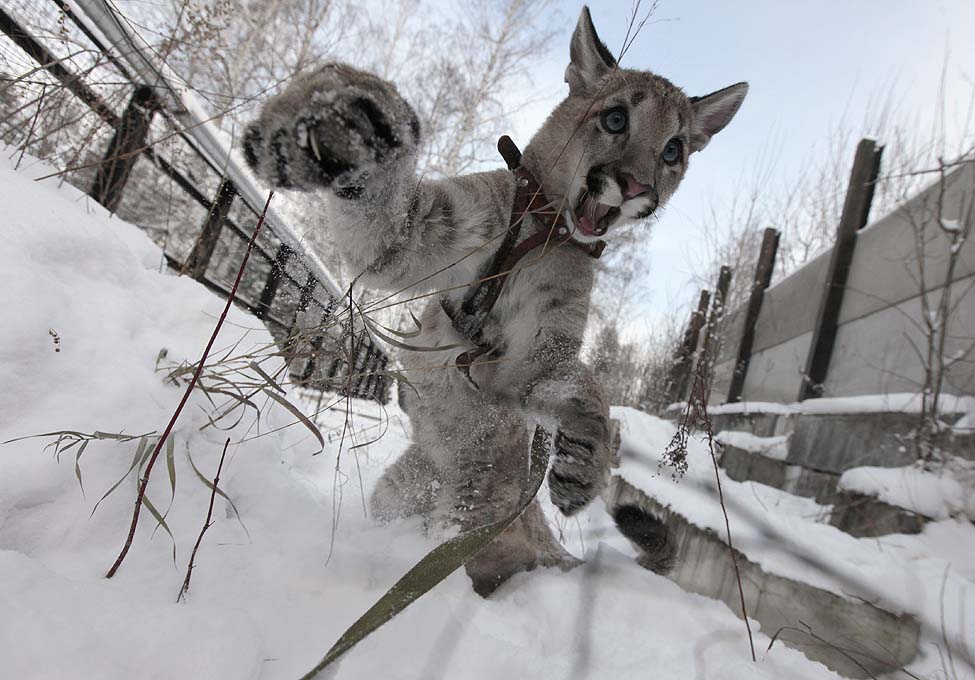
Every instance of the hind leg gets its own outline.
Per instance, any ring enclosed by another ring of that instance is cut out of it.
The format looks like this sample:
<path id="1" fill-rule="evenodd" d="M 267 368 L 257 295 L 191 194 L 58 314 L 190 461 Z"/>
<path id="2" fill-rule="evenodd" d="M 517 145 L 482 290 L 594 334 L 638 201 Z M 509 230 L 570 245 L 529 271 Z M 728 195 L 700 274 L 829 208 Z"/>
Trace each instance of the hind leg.
<path id="1" fill-rule="evenodd" d="M 445 522 L 469 530 L 504 519 L 516 509 L 529 477 L 529 430 L 521 413 L 507 404 L 496 402 L 468 391 L 455 399 L 449 413 L 441 411 L 430 420 L 418 419 L 416 423 L 431 423 L 435 428 L 417 427 L 417 435 L 438 439 L 429 443 L 445 483 L 444 492 L 438 500 L 437 515 Z M 521 516 L 509 525 L 505 531 L 467 563 L 466 570 L 479 594 L 487 596 L 513 574 L 540 566 L 574 567 L 577 562 L 555 539 L 537 501 L 533 501 Z M 471 403 L 458 403 L 465 397 Z"/>
<path id="2" fill-rule="evenodd" d="M 373 518 L 377 521 L 383 523 L 396 519 L 419 515 L 427 517 L 433 512 L 436 504 L 437 492 L 441 485 L 437 468 L 417 445 L 411 445 L 399 459 L 386 469 L 370 498 L 370 508 Z"/>
<path id="3" fill-rule="evenodd" d="M 522 571 L 530 571 L 537 567 L 558 567 L 566 571 L 582 563 L 566 551 L 553 535 L 539 505 L 535 499 L 520 518 L 516 520 L 497 538 L 476 555 L 465 567 L 475 591 L 484 597 L 488 596 L 511 576 Z"/>

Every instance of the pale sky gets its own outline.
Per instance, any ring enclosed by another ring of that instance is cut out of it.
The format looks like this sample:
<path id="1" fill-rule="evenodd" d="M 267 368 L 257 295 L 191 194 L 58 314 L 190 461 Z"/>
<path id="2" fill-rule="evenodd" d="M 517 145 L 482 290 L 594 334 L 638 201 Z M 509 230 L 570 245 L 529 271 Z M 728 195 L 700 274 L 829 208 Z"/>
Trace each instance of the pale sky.
<path id="1" fill-rule="evenodd" d="M 975 0 L 832 0 L 805 3 L 793 0 L 660 0 L 654 15 L 623 60 L 623 67 L 651 69 L 696 96 L 745 79 L 752 89 L 737 117 L 704 151 L 693 156 L 687 176 L 645 244 L 649 269 L 642 283 L 637 322 L 630 334 L 658 322 L 671 306 L 678 305 L 685 311 L 697 292 L 687 281 L 701 256 L 699 225 L 713 195 L 719 206 L 732 197 L 770 156 L 778 159 L 774 168 L 782 181 L 795 174 L 798 164 L 824 147 L 827 131 L 845 119 L 853 129 L 891 91 L 900 117 L 917 117 L 928 127 L 936 116 L 941 75 L 947 58 L 945 102 L 949 127 L 965 117 L 975 81 Z M 550 57 L 535 70 L 535 93 L 542 99 L 516 115 L 514 136 L 523 146 L 556 102 L 568 92 L 563 82 L 569 39 L 582 3 L 563 0 L 550 18 L 560 31 Z M 595 27 L 614 54 L 620 53 L 632 7 L 630 0 L 590 1 Z"/>

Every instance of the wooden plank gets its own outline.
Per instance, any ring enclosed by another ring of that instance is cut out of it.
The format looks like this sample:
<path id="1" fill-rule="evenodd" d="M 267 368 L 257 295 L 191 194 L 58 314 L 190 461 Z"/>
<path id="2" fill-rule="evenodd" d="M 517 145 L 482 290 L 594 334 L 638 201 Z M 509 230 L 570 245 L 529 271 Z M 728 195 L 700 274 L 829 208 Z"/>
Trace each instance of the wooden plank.
<path id="1" fill-rule="evenodd" d="M 700 331 L 704 324 L 710 299 L 710 292 L 704 288 L 700 294 L 697 310 L 692 313 L 681 344 L 678 350 L 668 378 L 668 399 L 671 403 L 679 401 L 685 390 L 685 386 L 693 364 L 693 354 L 698 344 Z"/>
<path id="2" fill-rule="evenodd" d="M 217 196 L 202 226 L 201 232 L 183 268 L 183 272 L 198 280 L 202 280 L 205 276 L 209 263 L 218 241 L 232 203 L 237 193 L 232 181 L 228 178 L 224 178 L 219 185 Z"/>
<path id="3" fill-rule="evenodd" d="M 727 402 L 738 402 L 741 398 L 749 366 L 755 334 L 755 326 L 760 314 L 765 291 L 770 284 L 781 233 L 773 228 L 767 228 L 764 232 L 761 248 L 746 309 L 743 329 L 739 344 L 736 363 L 728 393 Z"/>
<path id="4" fill-rule="evenodd" d="M 858 144 L 842 214 L 837 230 L 837 237 L 832 251 L 824 289 L 819 302 L 816 324 L 798 396 L 799 400 L 821 396 L 826 378 L 835 342 L 839 316 L 855 248 L 857 233 L 867 222 L 874 191 L 874 187 L 879 171 L 883 147 L 878 145 L 874 140 L 864 139 Z"/>
<path id="5" fill-rule="evenodd" d="M 732 269 L 728 266 L 722 266 L 720 270 L 716 293 L 712 300 L 712 304 L 705 330 L 704 340 L 698 362 L 698 371 L 702 373 L 706 398 L 709 393 L 711 383 L 716 350 L 715 345 L 717 329 L 724 315 L 727 299 L 727 295 L 732 277 Z M 689 388 L 693 389 L 693 380 L 688 380 Z"/>

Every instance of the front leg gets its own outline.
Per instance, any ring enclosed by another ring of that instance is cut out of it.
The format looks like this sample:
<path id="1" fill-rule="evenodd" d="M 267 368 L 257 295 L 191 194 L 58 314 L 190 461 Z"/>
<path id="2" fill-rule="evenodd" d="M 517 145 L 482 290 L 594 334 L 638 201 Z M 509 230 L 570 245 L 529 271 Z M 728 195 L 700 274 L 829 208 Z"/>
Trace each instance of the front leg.
<path id="1" fill-rule="evenodd" d="M 437 181 L 420 181 L 415 177 L 420 134 L 417 115 L 390 82 L 343 64 L 329 64 L 295 79 L 283 93 L 265 102 L 259 118 L 248 127 L 244 142 L 246 161 L 271 186 L 303 192 L 310 209 L 306 211 L 307 218 L 329 232 L 331 244 L 365 285 L 396 289 L 411 285 L 461 258 L 502 230 L 514 184 L 505 171 Z M 429 288 L 443 283 L 426 281 Z"/>
<path id="2" fill-rule="evenodd" d="M 538 337 L 529 361 L 530 372 L 534 376 L 524 389 L 523 399 L 530 410 L 555 416 L 560 424 L 555 439 L 555 454 L 548 477 L 551 500 L 567 516 L 574 514 L 598 496 L 604 485 L 613 454 L 608 402 L 591 369 L 578 359 L 579 342 L 570 336 L 543 332 Z"/>
<path id="3" fill-rule="evenodd" d="M 271 186 L 307 192 L 330 188 L 339 196 L 351 197 L 361 192 L 371 177 L 408 172 L 412 174 L 420 132 L 418 118 L 393 85 L 371 74 L 343 64 L 333 63 L 295 78 L 285 91 L 265 102 L 258 119 L 248 126 L 244 139 L 245 158 L 254 171 Z"/>

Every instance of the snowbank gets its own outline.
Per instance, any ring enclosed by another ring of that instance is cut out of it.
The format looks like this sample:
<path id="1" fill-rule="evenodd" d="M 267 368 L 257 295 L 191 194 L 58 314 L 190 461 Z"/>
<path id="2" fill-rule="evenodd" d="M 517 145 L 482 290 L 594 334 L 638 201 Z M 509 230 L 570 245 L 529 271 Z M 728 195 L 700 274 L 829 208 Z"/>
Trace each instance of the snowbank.
<path id="1" fill-rule="evenodd" d="M 144 512 L 131 553 L 114 579 L 103 578 L 124 541 L 135 491 L 132 475 L 91 514 L 94 503 L 128 471 L 136 445 L 96 440 L 78 461 L 85 493 L 75 475 L 75 448 L 56 459 L 38 438 L 0 446 L 0 678 L 295 679 L 313 665 L 341 633 L 437 542 L 413 521 L 378 527 L 364 515 L 364 500 L 384 467 L 406 447 L 409 422 L 395 409 L 353 402 L 352 442 L 368 441 L 386 429 L 378 443 L 338 455 L 344 413 L 329 410 L 318 420 L 329 442 L 321 456 L 314 438 L 283 409 L 263 404 L 260 424 L 248 419 L 226 432 L 207 427 L 207 398 L 195 393 L 174 432 L 175 493 L 164 464 L 157 465 L 148 493 L 175 536 L 176 561 L 168 535 Z M 196 360 L 224 303 L 194 281 L 159 271 L 161 254 L 139 230 L 114 218 L 72 188 L 30 179 L 51 170 L 28 161 L 19 173 L 0 161 L 0 197 L 6 206 L 2 236 L 10 254 L 0 272 L 8 307 L 0 342 L 0 440 L 63 429 L 139 433 L 162 429 L 182 393 L 154 370 L 161 349 L 167 349 L 166 361 Z M 836 676 L 791 650 L 777 646 L 767 655 L 768 636 L 756 635 L 759 664 L 751 663 L 742 624 L 724 605 L 683 592 L 671 582 L 636 566 L 631 548 L 599 506 L 558 526 L 587 564 L 569 573 L 545 570 L 517 576 L 486 602 L 474 594 L 464 573 L 455 574 L 348 654 L 339 667 L 338 678 L 609 678 L 810 679 Z M 203 475 L 213 477 L 226 436 L 232 440 L 220 482 L 243 520 L 221 499 L 199 552 L 187 602 L 175 603 L 190 551 L 203 523 L 210 494 L 191 469 L 190 456 Z M 271 340 L 256 320 L 233 308 L 216 347 L 257 347 Z M 627 446 L 656 451 L 670 438 L 669 424 L 646 418 L 631 426 Z"/>
<path id="2" fill-rule="evenodd" d="M 970 523 L 953 521 L 931 525 L 919 536 L 893 536 L 882 539 L 859 540 L 831 526 L 810 520 L 815 501 L 752 482 L 735 482 L 720 470 L 721 482 L 736 547 L 768 572 L 813 585 L 845 597 L 863 599 L 894 613 L 908 612 L 922 617 L 934 615 L 940 596 L 937 591 L 946 563 L 964 571 L 966 579 L 975 579 L 975 567 L 970 554 L 975 541 L 975 528 Z M 630 409 L 619 408 L 612 413 L 622 422 L 623 442 L 620 472 L 626 479 L 699 526 L 724 539 L 724 518 L 717 496 L 713 466 L 706 441 L 692 437 L 688 444 L 688 471 L 678 483 L 672 481 L 669 469 L 661 463 L 661 456 L 673 432 L 673 424 Z M 975 616 L 975 598 L 967 597 L 961 606 Z M 819 566 L 825 561 L 830 565 L 828 572 Z"/>
<path id="3" fill-rule="evenodd" d="M 975 520 L 975 464 L 957 459 L 937 472 L 928 471 L 916 466 L 894 468 L 864 467 L 854 468 L 843 473 L 839 482 L 840 488 L 877 498 L 886 503 L 909 510 L 933 519 L 946 519 L 952 517 Z"/>

